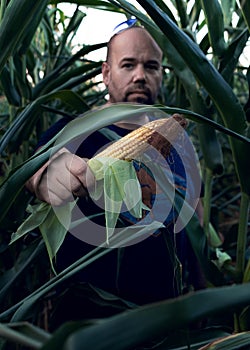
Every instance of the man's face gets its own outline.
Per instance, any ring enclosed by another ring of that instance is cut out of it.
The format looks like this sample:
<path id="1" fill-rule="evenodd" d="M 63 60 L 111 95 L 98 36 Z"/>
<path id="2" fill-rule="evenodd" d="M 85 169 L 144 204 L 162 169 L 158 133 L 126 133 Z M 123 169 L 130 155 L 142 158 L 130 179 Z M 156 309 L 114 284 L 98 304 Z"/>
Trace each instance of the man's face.
<path id="1" fill-rule="evenodd" d="M 103 80 L 108 89 L 110 98 L 109 102 L 114 103 L 124 102 L 150 104 L 154 104 L 158 95 L 162 80 L 162 69 L 161 65 L 162 53 L 157 45 L 145 30 L 138 28 L 132 28 L 119 34 L 113 38 L 111 49 L 110 57 L 109 61 L 103 64 Z"/>

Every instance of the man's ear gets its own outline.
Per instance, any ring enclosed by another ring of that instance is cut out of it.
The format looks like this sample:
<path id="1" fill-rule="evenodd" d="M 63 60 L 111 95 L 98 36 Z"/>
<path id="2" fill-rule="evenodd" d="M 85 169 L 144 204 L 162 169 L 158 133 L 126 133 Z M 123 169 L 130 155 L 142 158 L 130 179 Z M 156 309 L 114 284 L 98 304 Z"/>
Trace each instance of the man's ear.
<path id="1" fill-rule="evenodd" d="M 102 63 L 102 69 L 103 83 L 107 86 L 109 85 L 110 79 L 110 66 L 106 61 Z"/>

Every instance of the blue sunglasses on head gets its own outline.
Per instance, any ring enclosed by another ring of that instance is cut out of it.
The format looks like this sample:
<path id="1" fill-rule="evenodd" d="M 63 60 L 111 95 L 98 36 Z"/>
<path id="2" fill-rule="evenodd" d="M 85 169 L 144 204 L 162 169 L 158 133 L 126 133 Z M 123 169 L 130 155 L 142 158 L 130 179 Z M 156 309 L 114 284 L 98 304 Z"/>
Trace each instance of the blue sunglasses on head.
<path id="1" fill-rule="evenodd" d="M 121 23 L 116 26 L 115 27 L 112 32 L 112 35 L 110 36 L 114 36 L 114 35 L 119 33 L 127 29 L 132 27 L 136 24 L 137 20 L 136 18 L 131 18 Z"/>

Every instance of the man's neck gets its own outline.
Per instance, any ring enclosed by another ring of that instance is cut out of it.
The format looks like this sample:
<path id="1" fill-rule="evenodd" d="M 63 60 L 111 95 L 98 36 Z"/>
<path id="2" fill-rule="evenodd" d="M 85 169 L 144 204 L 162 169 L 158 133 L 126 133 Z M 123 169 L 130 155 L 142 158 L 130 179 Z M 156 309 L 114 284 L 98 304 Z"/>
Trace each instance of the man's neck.
<path id="1" fill-rule="evenodd" d="M 133 120 L 129 119 L 130 120 L 122 120 L 118 122 L 117 122 L 113 124 L 121 128 L 129 130 L 133 130 L 136 129 L 142 125 L 143 125 L 149 122 L 149 118 L 146 114 L 142 114 L 133 118 Z M 103 107 L 107 107 L 113 104 L 111 102 L 107 102 Z"/>
<path id="2" fill-rule="evenodd" d="M 133 119 L 133 121 L 127 120 L 123 120 L 116 123 L 113 124 L 119 127 L 122 128 L 129 130 L 133 130 L 136 129 L 142 125 L 146 124 L 149 120 L 148 116 L 144 116 L 144 118 L 139 117 L 137 120 Z"/>

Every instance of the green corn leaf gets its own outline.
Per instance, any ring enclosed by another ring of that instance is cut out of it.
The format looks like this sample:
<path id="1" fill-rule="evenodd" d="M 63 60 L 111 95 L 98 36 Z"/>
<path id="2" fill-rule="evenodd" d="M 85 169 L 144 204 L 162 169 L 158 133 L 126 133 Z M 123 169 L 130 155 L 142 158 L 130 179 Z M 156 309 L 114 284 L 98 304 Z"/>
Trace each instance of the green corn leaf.
<path id="1" fill-rule="evenodd" d="M 100 44 L 90 45 L 86 45 L 75 54 L 69 58 L 62 64 L 50 72 L 41 80 L 37 83 L 32 92 L 33 98 L 34 99 L 38 98 L 44 91 L 48 91 L 47 86 L 53 82 L 58 80 L 62 74 L 63 73 L 68 69 L 72 68 L 73 63 L 79 59 L 81 57 L 82 57 L 95 50 L 97 50 L 105 46 L 106 45 L 102 43 Z M 84 66 L 85 72 L 86 73 L 88 69 L 89 68 Z M 55 85 L 58 86 L 58 84 Z"/>
<path id="2" fill-rule="evenodd" d="M 87 107 L 83 99 L 73 91 L 69 90 L 61 90 L 63 91 L 53 92 L 42 96 L 28 105 L 26 107 L 19 115 L 15 120 L 12 125 L 8 128 L 2 137 L 0 141 L 0 155 L 4 150 L 15 138 L 15 147 L 19 146 L 21 141 L 29 138 L 30 134 L 27 130 L 34 126 L 40 116 L 43 104 L 49 103 L 51 101 L 55 99 L 60 99 L 62 102 L 65 109 L 67 109 L 70 107 L 74 106 L 75 112 L 79 113 L 83 111 L 86 111 Z M 16 142 L 19 140 L 20 138 L 20 142 Z"/>
<path id="3" fill-rule="evenodd" d="M 224 22 L 222 9 L 220 4 L 218 0 L 203 1 L 203 0 L 201 2 L 205 15 L 209 31 L 208 33 L 211 45 L 213 49 L 215 55 L 219 57 L 223 54 L 226 48 L 226 44 L 224 40 Z"/>
<path id="4" fill-rule="evenodd" d="M 0 72 L 11 54 L 18 48 L 18 44 L 26 37 L 29 27 L 39 11 L 42 6 L 43 9 L 47 1 L 43 0 L 32 1 L 28 0 L 12 0 L 7 7 L 0 25 Z"/>
<path id="5" fill-rule="evenodd" d="M 50 263 L 53 270 L 56 275 L 56 272 L 53 265 L 53 259 L 55 256 L 64 240 L 71 222 L 71 215 L 72 209 L 76 202 L 70 202 L 62 206 L 56 208 L 56 214 L 52 206 L 48 205 L 50 209 L 46 218 L 39 227 L 45 243 L 49 257 Z"/>
<path id="6" fill-rule="evenodd" d="M 183 28 L 189 27 L 188 26 L 189 22 L 187 12 L 187 3 L 182 0 L 176 0 L 176 6 L 178 10 L 179 15 L 181 24 Z"/>
<path id="7" fill-rule="evenodd" d="M 23 346 L 27 346 L 31 349 L 40 349 L 42 345 L 51 339 L 51 334 L 39 327 L 27 322 L 15 322 L 17 323 L 0 324 L 0 335 L 4 338 L 15 343 L 22 344 Z"/>
<path id="8" fill-rule="evenodd" d="M 24 34 L 22 41 L 21 40 L 18 44 L 18 54 L 21 55 L 25 54 L 29 48 L 32 40 L 38 27 L 41 20 L 46 10 L 47 5 L 47 1 L 44 1 L 37 9 L 37 10 L 30 23 Z"/>
<path id="9" fill-rule="evenodd" d="M 166 332 L 187 327 L 193 322 L 203 319 L 205 315 L 224 313 L 230 308 L 249 303 L 249 284 L 219 288 L 212 288 L 202 291 L 195 292 L 182 297 L 148 305 L 113 316 L 95 325 L 78 330 L 70 336 L 64 345 L 63 350 L 82 350 L 84 344 L 86 348 L 98 350 L 114 349 L 121 350 L 139 348 L 148 341 L 152 341 L 158 337 L 166 337 Z M 233 349 L 233 347 L 226 347 L 223 349 Z M 168 349 L 168 343 L 163 348 Z M 249 333 L 247 339 L 249 345 Z M 240 343 L 237 344 L 246 344 L 246 342 Z"/>
<path id="10" fill-rule="evenodd" d="M 223 13 L 224 20 L 225 26 L 229 26 L 232 20 L 232 18 L 233 12 L 235 8 L 236 0 L 221 0 L 221 5 Z"/>
<path id="11" fill-rule="evenodd" d="M 0 334 L 1 338 L 4 338 L 14 342 L 17 344 L 21 344 L 30 348 L 35 349 L 39 349 L 43 344 L 42 342 L 32 337 L 25 334 L 21 331 L 13 329 L 12 325 L 8 325 L 1 323 L 0 326 Z"/>
<path id="12" fill-rule="evenodd" d="M 249 347 L 250 339 L 250 333 L 248 332 L 240 332 L 242 333 L 238 333 L 226 336 L 207 345 L 205 349 L 208 350 L 238 350 L 242 349 L 243 350 L 248 348 Z"/>
<path id="13" fill-rule="evenodd" d="M 30 214 L 26 220 L 19 226 L 16 232 L 12 234 L 10 244 L 15 242 L 26 234 L 38 228 L 39 228 L 46 246 L 49 257 L 50 263 L 54 273 L 56 273 L 53 264 L 53 259 L 58 251 L 60 247 L 63 242 L 71 222 L 71 213 L 74 206 L 75 202 L 66 204 L 60 207 L 54 208 L 46 202 L 42 202 L 37 204 L 28 206 L 27 210 Z"/>
<path id="14" fill-rule="evenodd" d="M 244 269 L 243 283 L 246 283 L 250 281 L 250 260 L 248 260 L 245 270 Z"/>
<path id="15" fill-rule="evenodd" d="M 227 82 L 230 82 L 232 78 L 236 68 L 238 64 L 239 58 L 243 51 L 245 47 L 248 40 L 249 34 L 248 30 L 249 29 L 245 28 L 240 31 L 239 35 L 229 43 L 227 48 L 224 53 L 222 58 L 220 60 L 220 67 L 219 69 L 222 76 Z"/>
<path id="16" fill-rule="evenodd" d="M 197 129 L 199 137 L 200 144 L 202 151 L 206 168 L 207 168 L 211 171 L 212 175 L 222 175 L 223 171 L 224 171 L 223 158 L 223 154 L 221 146 L 219 142 L 217 133 L 214 129 L 206 125 L 197 125 Z"/>
<path id="17" fill-rule="evenodd" d="M 26 220 L 18 227 L 17 231 L 12 234 L 10 244 L 14 243 L 14 242 L 22 237 L 26 234 L 32 231 L 41 225 L 49 214 L 50 208 L 47 203 L 42 202 L 42 203 L 37 204 L 33 205 L 28 205 L 27 210 L 28 214 L 29 212 L 30 214 Z"/>
<path id="18" fill-rule="evenodd" d="M 34 98 L 38 97 L 38 92 L 40 95 L 55 91 L 62 90 L 66 90 L 68 85 L 72 87 L 79 85 L 79 80 L 80 83 L 84 82 L 100 73 L 101 71 L 100 67 L 102 63 L 96 62 L 88 64 L 79 67 L 71 69 L 65 72 L 58 73 L 57 75 L 52 74 L 43 79 L 41 82 L 37 84 L 32 93 Z M 45 83 L 43 80 L 46 80 Z"/>
<path id="19" fill-rule="evenodd" d="M 41 238 L 41 240 L 36 240 L 22 251 L 21 255 L 17 259 L 14 266 L 10 269 L 6 271 L 1 275 L 0 292 L 0 305 L 3 307 L 6 303 L 6 297 L 10 294 L 13 289 L 21 280 L 28 269 L 34 264 L 42 257 L 44 257 L 45 245 Z"/>
<path id="20" fill-rule="evenodd" d="M 220 271 L 223 268 L 224 264 L 230 263 L 232 260 L 232 259 L 227 253 L 222 251 L 218 248 L 216 248 L 215 251 L 216 256 L 216 260 L 212 260 L 212 261 L 218 268 Z"/>
<path id="21" fill-rule="evenodd" d="M 72 0 L 66 2 L 73 3 L 79 5 L 85 6 L 91 8 L 115 12 L 123 12 L 117 6 L 113 5 L 106 1 L 100 0 Z M 55 5 L 63 2 L 65 1 L 59 0 L 50 0 L 50 3 Z"/>
<path id="22" fill-rule="evenodd" d="M 244 0 L 240 0 L 240 3 L 243 16 L 245 21 L 247 25 L 249 30 L 250 30 L 250 5 L 249 1 Z"/>
<path id="23" fill-rule="evenodd" d="M 4 66 L 1 73 L 0 72 L 0 77 L 1 85 L 4 91 L 6 97 L 10 105 L 19 106 L 21 102 L 21 98 L 15 86 L 12 84 L 10 76 L 10 72 L 7 66 Z"/>
<path id="24" fill-rule="evenodd" d="M 67 41 L 68 41 L 72 40 L 73 36 L 72 34 L 75 33 L 78 29 L 83 19 L 86 15 L 77 8 L 74 13 L 72 17 L 70 18 L 69 23 L 65 29 L 65 30 L 60 41 L 61 41 L 57 54 L 58 57 L 60 57 L 67 48 Z M 59 64 L 60 64 L 60 59 L 58 59 L 55 66 Z M 71 39 L 69 38 L 70 34 L 72 36 Z"/>

